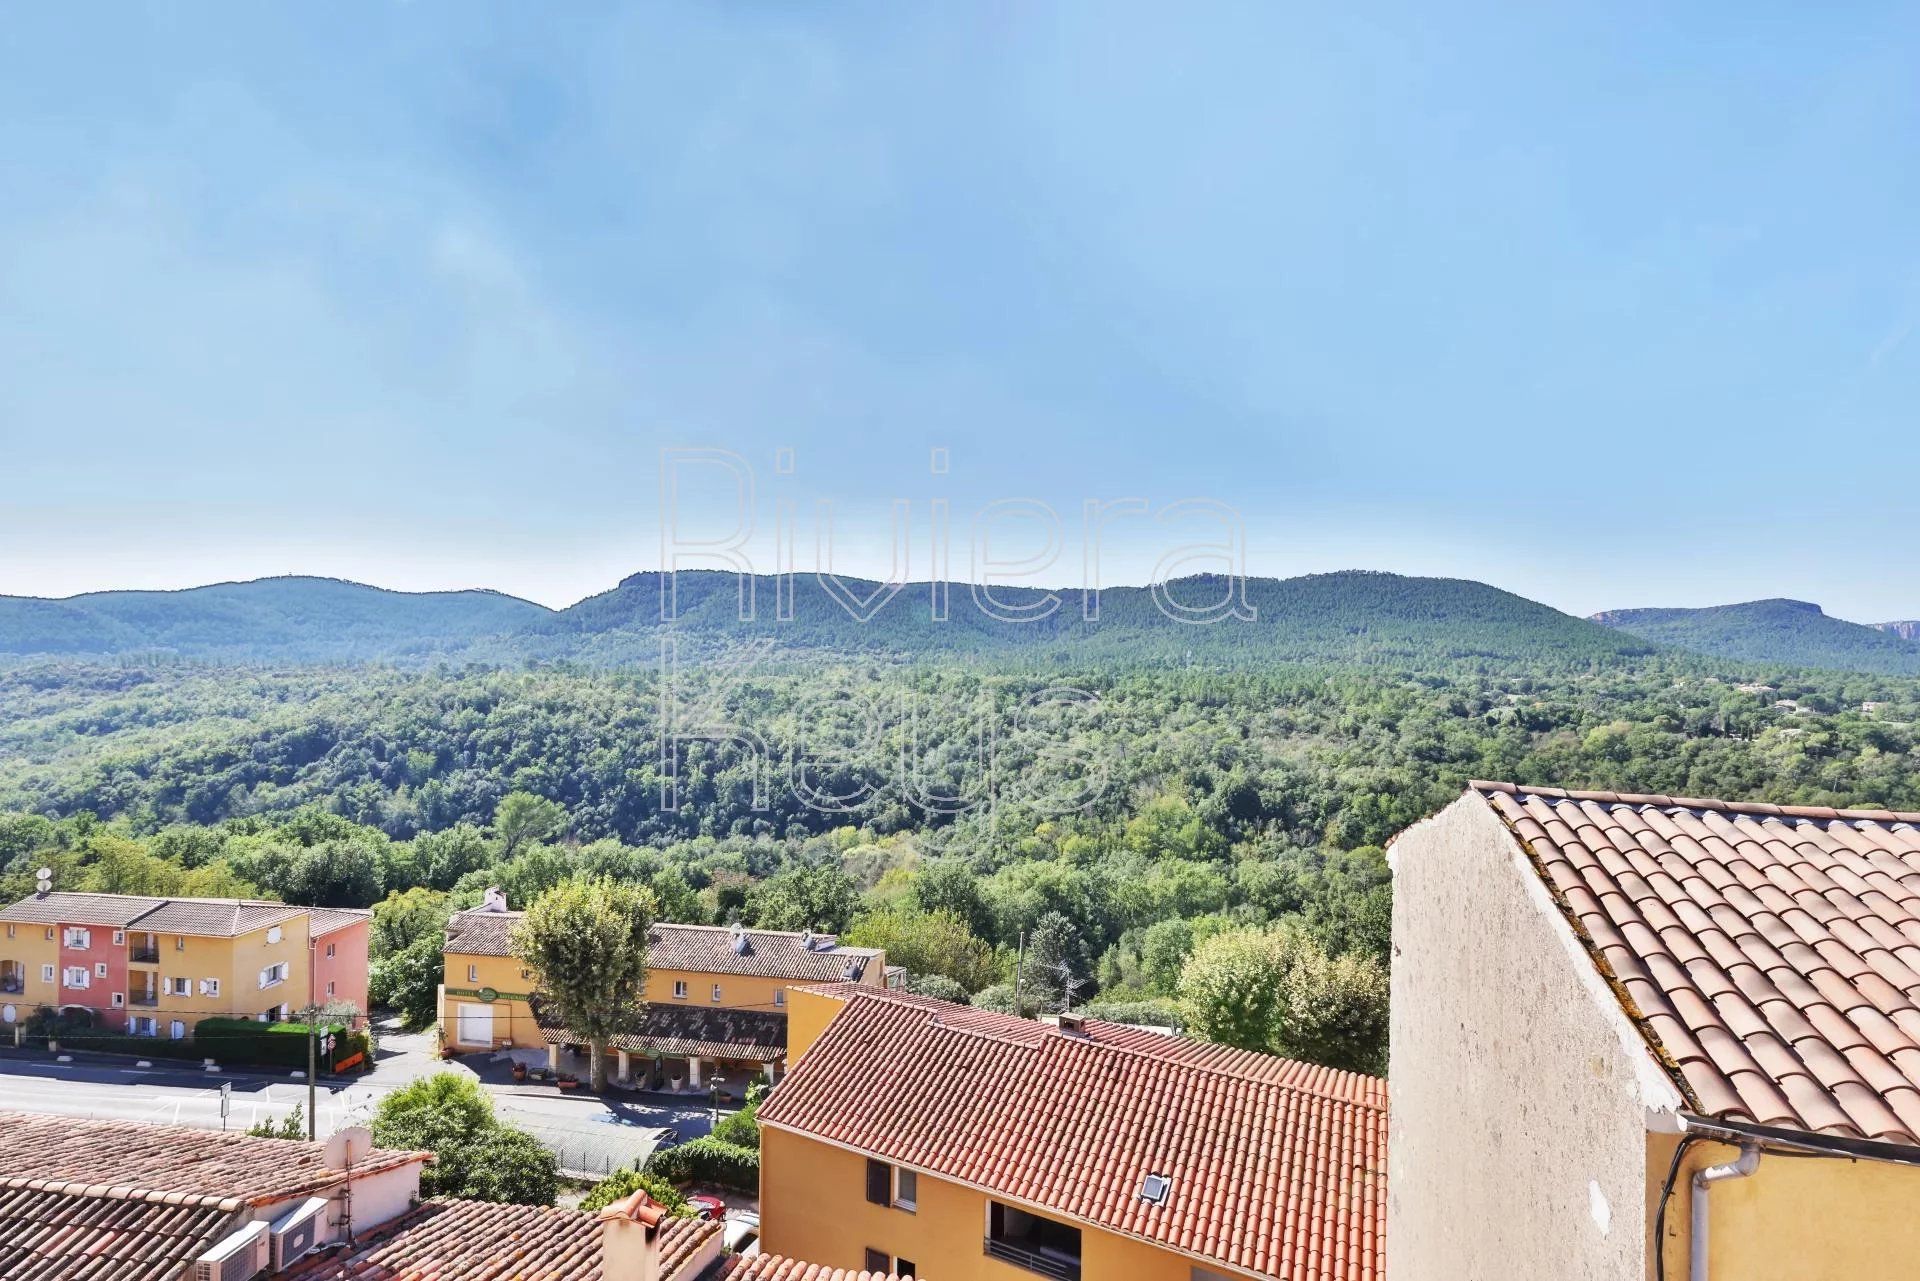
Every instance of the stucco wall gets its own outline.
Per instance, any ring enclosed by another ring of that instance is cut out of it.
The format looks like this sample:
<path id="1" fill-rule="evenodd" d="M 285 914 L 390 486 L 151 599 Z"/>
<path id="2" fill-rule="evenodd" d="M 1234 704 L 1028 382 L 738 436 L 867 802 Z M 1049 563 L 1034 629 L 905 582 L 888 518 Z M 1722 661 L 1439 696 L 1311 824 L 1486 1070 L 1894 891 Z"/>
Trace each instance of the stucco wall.
<path id="1" fill-rule="evenodd" d="M 762 1127 L 762 1249 L 829 1267 L 861 1270 L 867 1247 L 914 1262 L 919 1274 L 941 1281 L 1034 1281 L 1035 1273 L 985 1255 L 988 1197 L 976 1190 L 923 1173 L 919 1177 L 915 1212 L 865 1201 L 865 1158 L 859 1154 L 766 1125 Z M 1082 1275 L 1089 1281 L 1192 1281 L 1194 1260 L 1133 1238 L 1082 1226 Z"/>
<path id="2" fill-rule="evenodd" d="M 311 974 L 309 1000 L 317 1004 L 325 1004 L 330 1000 L 350 1003 L 364 1014 L 368 1007 L 368 987 L 370 970 L 369 949 L 370 925 L 365 921 L 356 921 L 311 940 Z M 330 983 L 335 991 L 330 996 L 327 990 Z"/>
<path id="3" fill-rule="evenodd" d="M 1649 1241 L 1646 1188 L 1648 1104 L 1679 1101 L 1506 830 L 1478 796 L 1470 795 L 1398 837 L 1390 854 L 1394 872 L 1388 1234 L 1388 1281 L 1477 1281 L 1482 1278 L 1551 1277 L 1559 1281 L 1624 1281 L 1645 1276 Z"/>

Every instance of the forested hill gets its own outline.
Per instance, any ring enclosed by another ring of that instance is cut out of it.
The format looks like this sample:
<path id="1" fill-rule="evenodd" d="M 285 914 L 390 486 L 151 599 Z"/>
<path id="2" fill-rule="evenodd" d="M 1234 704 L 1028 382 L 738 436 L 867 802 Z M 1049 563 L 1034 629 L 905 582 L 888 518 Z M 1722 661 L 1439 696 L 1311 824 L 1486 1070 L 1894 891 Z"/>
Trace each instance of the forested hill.
<path id="1" fill-rule="evenodd" d="M 173 592 L 116 592 L 52 601 L 0 597 L 0 653 L 109 656 L 166 654 L 214 662 L 515 662 L 536 659 L 614 666 L 656 662 L 663 627 L 695 650 L 764 636 L 790 652 L 915 657 L 1002 655 L 1026 663 L 1326 662 L 1419 667 L 1495 660 L 1580 668 L 1651 652 L 1641 641 L 1478 582 L 1353 571 L 1282 580 L 1246 579 L 1240 616 L 1218 617 L 1232 587 L 1226 578 L 1199 576 L 1152 588 L 1108 587 L 1093 605 L 1081 591 L 995 587 L 984 599 L 965 583 L 945 584 L 945 617 L 936 617 L 930 583 L 907 584 L 892 595 L 872 580 L 847 579 L 830 589 L 812 575 L 799 575 L 784 589 L 771 576 L 751 579 L 753 618 L 741 620 L 740 578 L 722 571 L 681 572 L 676 619 L 663 623 L 660 573 L 637 573 L 609 591 L 558 612 L 496 593 L 402 594 L 333 580 L 283 578 Z"/>
<path id="2" fill-rule="evenodd" d="M 1827 616 L 1817 604 L 1783 598 L 1699 609 L 1631 609 L 1595 614 L 1594 621 L 1652 641 L 1717 657 L 1799 667 L 1840 669 L 1889 675 L 1920 675 L 1920 644 L 1884 628 L 1853 623 Z"/>
<path id="3" fill-rule="evenodd" d="M 173 591 L 110 591 L 57 599 L 0 597 L 0 653 L 102 656 L 161 653 L 214 661 L 272 661 L 301 662 L 403 660 L 468 646 L 477 638 L 516 631 L 550 613 L 542 606 L 489 590 L 406 594 L 330 578 L 281 577 Z"/>

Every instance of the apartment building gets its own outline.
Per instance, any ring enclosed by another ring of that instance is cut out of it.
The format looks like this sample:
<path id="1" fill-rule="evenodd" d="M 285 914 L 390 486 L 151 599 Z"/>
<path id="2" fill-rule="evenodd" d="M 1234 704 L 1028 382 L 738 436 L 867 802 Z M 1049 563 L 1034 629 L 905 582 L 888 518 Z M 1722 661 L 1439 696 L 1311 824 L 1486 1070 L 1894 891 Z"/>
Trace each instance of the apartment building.
<path id="1" fill-rule="evenodd" d="M 794 991 L 796 1033 L 790 1073 L 760 1109 L 762 1241 L 767 1248 L 844 1268 L 989 1281 L 1125 1278 L 1129 1281 L 1217 1281 L 1239 1277 L 1294 1281 L 1375 1281 L 1383 1276 L 1387 1090 L 1385 1081 L 1127 1026 L 1074 1018 L 1041 1023 L 879 988 L 839 983 Z"/>
<path id="2" fill-rule="evenodd" d="M 47 891 L 0 909 L 0 1027 L 20 1023 L 38 1007 L 87 1010 L 104 1029 L 135 1035 L 187 1039 L 198 1021 L 211 1017 L 282 1018 L 310 1004 L 343 1004 L 364 1011 L 367 999 L 369 911 L 301 907 L 254 900 L 174 898 Z"/>
<path id="3" fill-rule="evenodd" d="M 698 1090 L 716 1072 L 735 1082 L 760 1074 L 775 1075 L 787 1056 L 789 994 L 796 986 L 842 981 L 883 989 L 891 977 L 881 950 L 841 946 L 832 935 L 662 923 L 653 926 L 648 943 L 649 971 L 642 1002 L 610 1047 L 617 1060 L 615 1078 L 659 1088 Z M 459 1049 L 557 1047 L 582 1040 L 543 1010 L 529 970 L 512 954 L 511 933 L 524 914 L 509 908 L 503 895 L 491 890 L 483 906 L 453 915 L 446 932 L 440 1024 L 447 1043 Z"/>
<path id="4" fill-rule="evenodd" d="M 1388 851 L 1394 874 L 1391 1072 L 1394 1085 L 1387 1251 L 1393 1281 L 1502 1276 L 1598 1281 L 1818 1281 L 1915 1275 L 1920 1242 L 1920 946 L 1920 815 L 1473 783 L 1453 806 L 1398 835 Z"/>

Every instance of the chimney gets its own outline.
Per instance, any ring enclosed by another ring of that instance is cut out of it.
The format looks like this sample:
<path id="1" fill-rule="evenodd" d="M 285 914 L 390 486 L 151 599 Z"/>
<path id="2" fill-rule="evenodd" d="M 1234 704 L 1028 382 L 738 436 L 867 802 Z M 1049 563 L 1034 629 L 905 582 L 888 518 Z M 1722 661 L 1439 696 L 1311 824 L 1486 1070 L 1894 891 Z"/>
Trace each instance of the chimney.
<path id="1" fill-rule="evenodd" d="M 607 1281 L 661 1281 L 661 1231 L 669 1216 L 665 1208 L 653 1201 L 644 1190 L 637 1190 L 628 1197 L 610 1204 L 598 1212 L 602 1250 L 601 1276 Z"/>
<path id="2" fill-rule="evenodd" d="M 504 891 L 497 887 L 488 887 L 484 893 L 482 911 L 503 913 L 509 911 L 507 899 Z"/>
<path id="3" fill-rule="evenodd" d="M 1083 1015 L 1068 1012 L 1064 1012 L 1053 1018 L 1058 1030 L 1062 1035 L 1081 1038 L 1086 1038 L 1085 1025 L 1085 1019 Z"/>

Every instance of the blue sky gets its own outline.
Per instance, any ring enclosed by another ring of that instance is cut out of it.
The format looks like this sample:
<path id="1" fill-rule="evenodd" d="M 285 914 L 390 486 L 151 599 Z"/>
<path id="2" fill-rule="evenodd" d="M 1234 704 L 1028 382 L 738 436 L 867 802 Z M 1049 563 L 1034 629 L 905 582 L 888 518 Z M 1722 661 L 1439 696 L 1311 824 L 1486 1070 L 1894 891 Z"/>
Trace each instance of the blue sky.
<path id="1" fill-rule="evenodd" d="M 1078 582 L 1086 499 L 1213 497 L 1243 512 L 1254 573 L 1360 567 L 1482 578 L 1572 611 L 1797 595 L 1859 620 L 1920 615 L 1913 498 L 1920 382 L 1920 71 L 1911 6 L 1615 5 L 1182 6 L 1101 4 L 492 6 L 441 4 L 210 7 L 81 23 L 51 5 L 16 10 L 0 30 L 0 592 L 47 594 L 311 571 L 410 589 L 489 585 L 561 605 L 659 561 L 660 449 L 723 446 L 753 463 L 766 534 L 776 500 L 837 503 L 836 568 L 885 572 L 889 502 L 947 498 L 957 525 L 995 499 L 1038 498 L 1069 516 L 1052 582 Z M 1107 540 L 1104 581 L 1144 579 L 1172 532 L 1128 521 Z M 951 450 L 948 475 L 928 474 L 932 447 Z"/>

